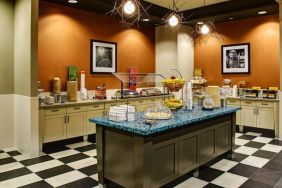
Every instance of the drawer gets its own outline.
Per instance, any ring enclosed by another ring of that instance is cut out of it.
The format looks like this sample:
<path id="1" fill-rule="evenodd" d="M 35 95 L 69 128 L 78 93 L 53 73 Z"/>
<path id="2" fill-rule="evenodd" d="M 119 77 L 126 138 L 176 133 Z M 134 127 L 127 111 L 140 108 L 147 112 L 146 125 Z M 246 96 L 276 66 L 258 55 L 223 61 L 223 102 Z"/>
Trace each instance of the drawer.
<path id="1" fill-rule="evenodd" d="M 135 106 L 135 101 L 129 101 L 121 103 L 123 105 Z"/>
<path id="2" fill-rule="evenodd" d="M 149 99 L 151 100 L 147 100 L 147 104 L 152 104 L 158 102 L 162 103 L 165 101 L 162 99 Z"/>
<path id="3" fill-rule="evenodd" d="M 66 114 L 66 108 L 54 108 L 50 109 L 45 109 L 45 115 L 48 115 L 46 116 L 51 115 Z"/>
<path id="4" fill-rule="evenodd" d="M 241 103 L 242 106 L 257 106 L 257 102 L 255 101 L 242 100 Z"/>
<path id="5" fill-rule="evenodd" d="M 274 104 L 271 102 L 258 102 L 257 105 L 259 107 L 263 107 L 274 108 Z"/>
<path id="6" fill-rule="evenodd" d="M 136 102 L 135 100 L 135 105 L 141 105 L 146 104 L 146 101 L 144 100 L 137 100 Z"/>
<path id="7" fill-rule="evenodd" d="M 93 111 L 100 110 L 104 110 L 105 106 L 104 104 L 95 104 L 87 106 L 87 111 Z"/>
<path id="8" fill-rule="evenodd" d="M 227 101 L 227 105 L 233 105 L 240 106 L 241 103 L 240 100 L 234 100 L 236 99 L 232 100 L 234 99 L 228 99 Z"/>
<path id="9" fill-rule="evenodd" d="M 67 109 L 67 113 L 72 113 L 81 112 L 85 112 L 87 108 L 86 106 L 76 106 L 74 107 L 68 107 Z"/>
<path id="10" fill-rule="evenodd" d="M 121 103 L 107 103 L 105 104 L 105 108 L 107 111 L 110 107 L 117 106 L 121 105 Z"/>

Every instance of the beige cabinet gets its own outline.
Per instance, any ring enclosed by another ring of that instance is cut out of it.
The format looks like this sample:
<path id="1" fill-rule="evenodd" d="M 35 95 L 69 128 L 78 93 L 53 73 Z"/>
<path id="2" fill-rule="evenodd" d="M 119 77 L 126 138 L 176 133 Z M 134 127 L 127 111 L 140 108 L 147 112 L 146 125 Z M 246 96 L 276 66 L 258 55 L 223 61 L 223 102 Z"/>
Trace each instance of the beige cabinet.
<path id="1" fill-rule="evenodd" d="M 96 124 L 94 123 L 89 122 L 88 120 L 91 118 L 100 117 L 104 116 L 104 110 L 99 110 L 95 111 L 88 111 L 87 114 L 87 123 L 86 134 L 88 135 L 97 133 L 96 132 Z"/>
<path id="2" fill-rule="evenodd" d="M 71 113 L 67 115 L 67 119 L 68 119 L 66 126 L 67 124 L 67 138 L 73 138 L 86 135 L 86 112 L 79 112 L 77 113 Z"/>
<path id="3" fill-rule="evenodd" d="M 43 133 L 43 143 L 54 142 L 52 141 L 62 140 L 66 138 L 66 118 L 65 114 L 58 114 L 60 115 L 55 115 L 45 116 L 44 120 Z"/>
<path id="4" fill-rule="evenodd" d="M 257 126 L 258 128 L 269 129 L 274 130 L 275 123 L 274 122 L 275 117 L 274 116 L 274 110 L 271 108 L 258 108 L 257 111 Z"/>
<path id="5" fill-rule="evenodd" d="M 256 107 L 248 106 L 242 106 L 241 115 L 241 120 L 240 125 L 252 127 L 256 127 Z"/>
<path id="6" fill-rule="evenodd" d="M 147 105 L 137 105 L 136 107 L 136 111 L 139 112 L 143 112 L 147 109 Z"/>

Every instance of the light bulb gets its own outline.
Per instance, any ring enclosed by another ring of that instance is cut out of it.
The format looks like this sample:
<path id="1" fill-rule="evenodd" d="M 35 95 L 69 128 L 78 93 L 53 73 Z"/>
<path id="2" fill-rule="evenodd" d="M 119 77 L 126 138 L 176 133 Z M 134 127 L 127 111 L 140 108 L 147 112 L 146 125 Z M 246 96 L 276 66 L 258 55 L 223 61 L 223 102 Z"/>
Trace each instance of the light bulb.
<path id="1" fill-rule="evenodd" d="M 128 0 L 124 5 L 124 7 L 123 8 L 125 13 L 130 15 L 130 14 L 134 13 L 136 8 L 134 4 L 131 0 Z"/>
<path id="2" fill-rule="evenodd" d="M 169 19 L 168 21 L 170 26 L 174 27 L 178 25 L 179 21 L 178 17 L 176 15 L 172 15 Z"/>
<path id="3" fill-rule="evenodd" d="M 202 34 L 205 35 L 209 33 L 210 31 L 209 27 L 208 26 L 204 24 L 200 29 Z"/>

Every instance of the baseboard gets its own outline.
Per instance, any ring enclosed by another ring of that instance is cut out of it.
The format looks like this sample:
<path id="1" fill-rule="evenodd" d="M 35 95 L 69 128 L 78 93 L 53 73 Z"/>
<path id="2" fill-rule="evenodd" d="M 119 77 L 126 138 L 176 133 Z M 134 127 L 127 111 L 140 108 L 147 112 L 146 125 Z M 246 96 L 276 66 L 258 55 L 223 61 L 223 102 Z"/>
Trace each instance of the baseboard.
<path id="1" fill-rule="evenodd" d="M 265 137 L 275 138 L 275 131 L 273 130 L 259 128 L 253 127 L 244 126 L 243 131 L 243 133 L 252 132 L 260 133 Z M 239 127 L 237 124 L 236 129 L 236 131 L 239 132 Z"/>

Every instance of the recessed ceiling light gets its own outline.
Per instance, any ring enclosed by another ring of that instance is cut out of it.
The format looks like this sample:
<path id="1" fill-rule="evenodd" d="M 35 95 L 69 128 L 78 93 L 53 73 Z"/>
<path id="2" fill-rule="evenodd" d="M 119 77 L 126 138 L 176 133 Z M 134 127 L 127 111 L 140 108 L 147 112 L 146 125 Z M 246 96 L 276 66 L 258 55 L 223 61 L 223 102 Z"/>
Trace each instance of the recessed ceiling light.
<path id="1" fill-rule="evenodd" d="M 69 3 L 73 3 L 74 4 L 78 2 L 77 0 L 68 0 Z"/>
<path id="2" fill-rule="evenodd" d="M 205 23 L 202 21 L 198 21 L 197 24 L 199 25 L 203 25 Z"/>
<path id="3" fill-rule="evenodd" d="M 266 14 L 268 12 L 266 11 L 259 11 L 258 14 L 261 15 Z"/>
<path id="4" fill-rule="evenodd" d="M 149 22 L 151 20 L 148 18 L 144 18 L 143 21 L 145 22 Z"/>
<path id="5" fill-rule="evenodd" d="M 231 17 L 228 19 L 232 20 L 235 18 Z"/>

